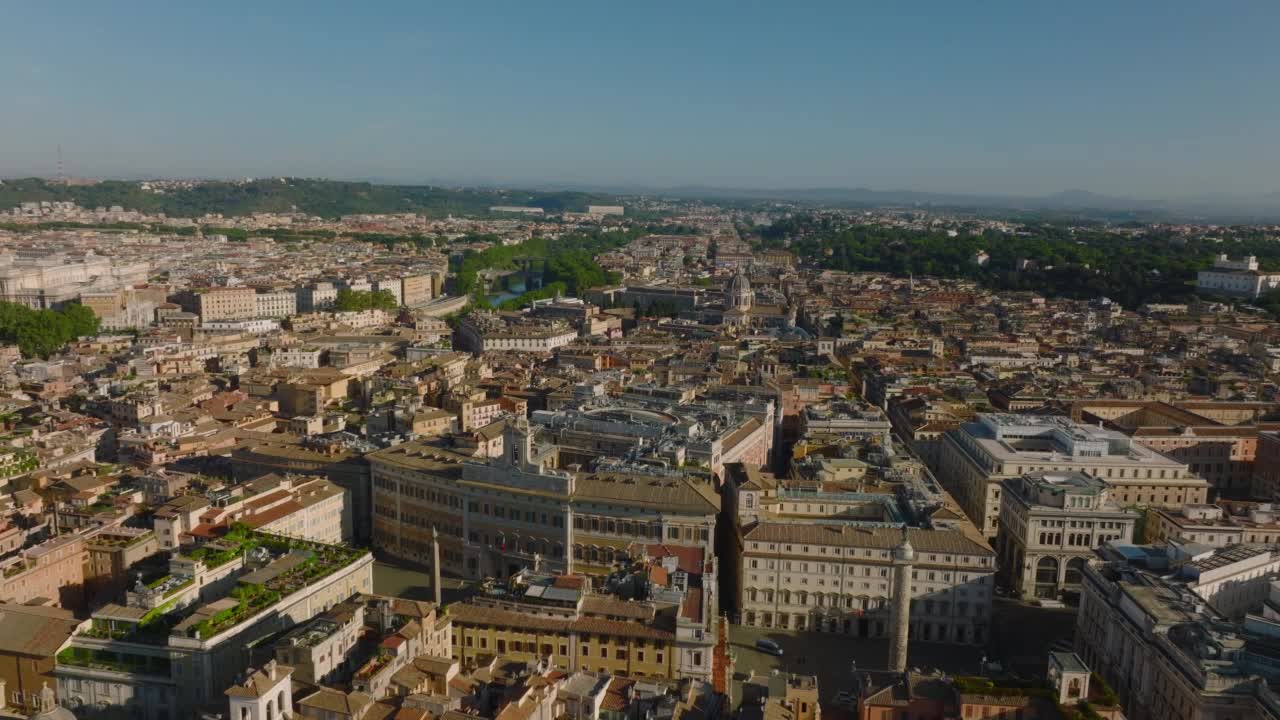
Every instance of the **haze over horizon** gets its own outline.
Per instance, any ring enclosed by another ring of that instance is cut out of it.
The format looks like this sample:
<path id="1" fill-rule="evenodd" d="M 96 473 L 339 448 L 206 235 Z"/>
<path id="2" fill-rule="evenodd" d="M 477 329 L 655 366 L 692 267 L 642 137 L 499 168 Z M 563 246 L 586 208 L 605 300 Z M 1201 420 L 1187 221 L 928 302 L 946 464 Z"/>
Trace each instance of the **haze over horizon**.
<path id="1" fill-rule="evenodd" d="M 547 7 L 513 3 L 380 3 L 371 11 L 340 3 L 227 3 L 206 7 L 146 3 L 117 7 L 52 2 L 14 9 L 0 31 L 0 78 L 9 112 L 0 113 L 0 176 L 54 175 L 57 145 L 62 145 L 67 174 L 94 177 L 195 177 L 292 176 L 472 184 L 584 187 L 865 188 L 987 195 L 1047 195 L 1076 188 L 1123 197 L 1262 196 L 1280 192 L 1280 94 L 1266 91 L 1280 64 L 1268 33 L 1280 18 L 1275 3 L 1162 3 L 1158 12 L 1098 2 L 1042 7 L 1013 2 L 984 5 L 982 12 L 940 1 L 861 7 L 825 2 L 800 9 L 765 3 L 652 4 L 610 7 L 576 2 Z"/>

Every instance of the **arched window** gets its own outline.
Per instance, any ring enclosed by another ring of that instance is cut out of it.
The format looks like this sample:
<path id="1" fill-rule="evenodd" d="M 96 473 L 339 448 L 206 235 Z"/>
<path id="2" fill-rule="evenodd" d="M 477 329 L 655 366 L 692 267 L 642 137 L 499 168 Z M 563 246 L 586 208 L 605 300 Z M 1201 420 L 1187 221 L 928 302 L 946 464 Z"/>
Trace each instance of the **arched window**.
<path id="1" fill-rule="evenodd" d="M 1082 577 L 1086 561 L 1084 558 L 1077 557 L 1071 559 L 1067 562 L 1065 570 L 1064 583 L 1065 586 L 1079 586 L 1082 581 Z"/>
<path id="2" fill-rule="evenodd" d="M 1036 566 L 1035 583 L 1035 596 L 1039 598 L 1055 599 L 1058 589 L 1058 579 L 1059 563 L 1055 557 L 1041 557 Z"/>

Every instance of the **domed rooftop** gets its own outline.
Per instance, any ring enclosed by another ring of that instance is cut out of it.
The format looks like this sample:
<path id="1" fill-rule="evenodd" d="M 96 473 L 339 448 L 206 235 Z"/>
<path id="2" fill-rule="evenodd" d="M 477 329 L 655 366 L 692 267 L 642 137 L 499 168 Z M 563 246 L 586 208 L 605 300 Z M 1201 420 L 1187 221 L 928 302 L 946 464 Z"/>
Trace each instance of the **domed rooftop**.
<path id="1" fill-rule="evenodd" d="M 732 308 L 746 309 L 750 307 L 754 298 L 745 270 L 740 268 L 729 284 L 727 292 L 727 304 Z"/>

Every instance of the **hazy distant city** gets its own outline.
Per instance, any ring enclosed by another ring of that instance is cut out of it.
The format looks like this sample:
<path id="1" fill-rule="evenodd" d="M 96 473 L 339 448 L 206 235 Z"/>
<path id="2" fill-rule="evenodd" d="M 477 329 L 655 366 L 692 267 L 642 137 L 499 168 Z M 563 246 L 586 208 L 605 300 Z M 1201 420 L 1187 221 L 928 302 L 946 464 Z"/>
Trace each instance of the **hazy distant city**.
<path id="1" fill-rule="evenodd" d="M 1280 190 L 1274 44 L 1280 8 L 1262 4 L 1060 5 L 658 4 L 232 3 L 138 6 L 45 4 L 10 9 L 0 27 L 0 717 L 20 720 L 1280 720 Z"/>

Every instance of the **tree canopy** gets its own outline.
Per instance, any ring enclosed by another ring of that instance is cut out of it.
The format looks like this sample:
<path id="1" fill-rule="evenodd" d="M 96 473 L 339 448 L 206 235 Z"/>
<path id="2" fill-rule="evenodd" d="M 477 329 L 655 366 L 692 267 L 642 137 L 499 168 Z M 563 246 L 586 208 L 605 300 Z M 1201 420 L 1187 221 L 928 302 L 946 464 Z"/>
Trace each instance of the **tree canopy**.
<path id="1" fill-rule="evenodd" d="M 623 246 L 644 232 L 643 228 L 627 231 L 573 233 L 556 238 L 536 237 L 514 245 L 501 245 L 495 236 L 476 236 L 473 241 L 486 241 L 496 243 L 481 252 L 468 252 L 455 262 L 456 284 L 457 294 L 472 294 L 476 287 L 478 273 L 483 270 L 513 270 L 523 267 L 533 272 L 542 271 L 544 284 L 563 283 L 568 294 L 576 295 L 584 289 L 616 281 L 595 260 L 596 254 Z"/>
<path id="2" fill-rule="evenodd" d="M 787 218 L 761 230 L 761 243 L 767 247 L 787 246 L 800 257 L 829 269 L 972 279 L 988 287 L 1003 290 L 1033 290 L 1052 296 L 1079 298 L 1109 297 L 1130 308 L 1144 303 L 1186 301 L 1194 295 L 1196 271 L 1208 268 L 1217 254 L 1256 255 L 1264 269 L 1280 267 L 1280 245 L 1250 229 L 1238 228 L 1221 237 L 1184 237 L 1157 228 L 1140 233 L 1122 233 L 1106 228 L 1082 228 L 1047 224 L 1023 226 L 1016 232 L 988 231 L 950 236 L 945 230 L 925 230 L 844 223 L 825 216 L 801 215 Z"/>
<path id="3" fill-rule="evenodd" d="M 376 309 L 388 311 L 393 311 L 398 308 L 398 303 L 394 295 L 389 290 L 365 291 L 358 291 L 343 288 L 338 291 L 334 305 L 335 310 L 346 312 Z"/>
<path id="4" fill-rule="evenodd" d="M 60 310 L 35 310 L 16 303 L 0 302 L 0 341 L 7 343 L 16 343 L 24 356 L 46 358 L 60 350 L 69 342 L 79 337 L 97 335 L 101 323 L 91 309 L 79 304 L 71 304 Z"/>

